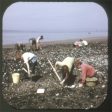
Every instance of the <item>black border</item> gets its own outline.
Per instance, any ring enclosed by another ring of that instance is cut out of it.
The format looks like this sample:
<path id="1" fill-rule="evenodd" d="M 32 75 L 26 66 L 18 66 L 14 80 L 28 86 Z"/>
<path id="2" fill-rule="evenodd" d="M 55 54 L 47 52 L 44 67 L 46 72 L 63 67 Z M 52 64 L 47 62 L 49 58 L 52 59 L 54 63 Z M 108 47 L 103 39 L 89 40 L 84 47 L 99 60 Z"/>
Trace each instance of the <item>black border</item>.
<path id="1" fill-rule="evenodd" d="M 70 112 L 68 111 L 77 112 L 87 112 L 85 111 L 90 112 L 111 112 L 112 100 L 112 90 L 111 92 L 112 88 L 112 1 L 110 0 L 1 0 L 0 3 L 0 63 L 3 61 L 2 60 L 2 20 L 5 10 L 12 4 L 16 2 L 94 2 L 98 4 L 103 7 L 106 12 L 108 19 L 108 87 L 107 94 L 108 94 L 105 100 L 98 108 L 94 109 L 85 110 L 77 109 L 39 109 L 33 110 L 35 109 L 31 110 L 23 110 L 15 109 L 12 107 L 6 102 L 4 100 L 2 96 L 2 89 L 0 89 L 0 108 L 0 112 L 45 112 L 56 111 L 65 112 L 63 111 Z M 0 72 L 0 78 L 0 82 L 2 81 L 2 73 Z M 0 69 L 1 72 L 2 70 L 2 65 L 0 64 Z M 1 83 L 0 84 L 0 88 L 2 87 Z"/>

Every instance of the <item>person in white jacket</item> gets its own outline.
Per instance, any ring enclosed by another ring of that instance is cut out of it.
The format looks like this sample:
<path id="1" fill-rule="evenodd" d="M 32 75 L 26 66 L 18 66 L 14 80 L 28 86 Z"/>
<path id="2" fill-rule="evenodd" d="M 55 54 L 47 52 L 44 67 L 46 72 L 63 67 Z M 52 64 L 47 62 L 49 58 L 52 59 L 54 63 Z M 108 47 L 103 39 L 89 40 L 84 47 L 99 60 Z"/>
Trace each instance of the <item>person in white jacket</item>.
<path id="1" fill-rule="evenodd" d="M 26 52 L 24 53 L 23 53 L 21 57 L 26 65 L 27 67 L 27 72 L 29 77 L 31 77 L 31 73 L 32 71 L 32 74 L 35 74 L 35 67 L 37 64 L 37 56 L 34 54 L 30 52 Z M 31 68 L 31 71 L 30 70 Z"/>

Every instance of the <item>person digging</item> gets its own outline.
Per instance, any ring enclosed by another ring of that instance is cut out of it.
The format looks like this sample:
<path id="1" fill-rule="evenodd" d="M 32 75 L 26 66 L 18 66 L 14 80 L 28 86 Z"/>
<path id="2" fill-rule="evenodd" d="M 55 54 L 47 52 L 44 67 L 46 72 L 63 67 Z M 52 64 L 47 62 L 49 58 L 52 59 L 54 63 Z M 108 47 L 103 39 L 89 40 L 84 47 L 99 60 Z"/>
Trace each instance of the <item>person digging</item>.
<path id="1" fill-rule="evenodd" d="M 77 69 L 80 69 L 80 71 L 78 75 L 77 76 L 76 82 L 79 82 L 79 86 L 77 87 L 83 87 L 84 85 L 85 84 L 89 82 L 95 82 L 97 81 L 97 78 L 94 76 L 96 75 L 95 68 L 91 65 L 84 63 L 79 59 L 76 59 L 76 60 L 74 64 Z M 93 85 L 88 85 L 91 86 Z M 92 84 L 93 83 L 91 83 L 91 84 Z"/>
<path id="2" fill-rule="evenodd" d="M 62 77 L 60 84 L 62 85 L 66 85 L 64 86 L 69 85 L 67 84 L 69 79 L 72 74 L 72 71 L 74 67 L 73 68 L 74 64 L 74 58 L 72 57 L 67 57 L 61 62 L 62 61 L 57 61 L 55 64 L 55 69 L 61 68 L 62 76 Z"/>
<path id="3" fill-rule="evenodd" d="M 22 67 L 22 71 L 23 70 L 27 73 L 29 78 L 35 75 L 35 68 L 37 65 L 37 56 L 33 53 L 29 52 L 21 53 L 23 52 L 19 53 L 17 53 L 21 51 L 19 51 L 15 53 L 19 54 L 18 57 L 20 57 L 20 58 L 23 62 L 26 67 Z"/>

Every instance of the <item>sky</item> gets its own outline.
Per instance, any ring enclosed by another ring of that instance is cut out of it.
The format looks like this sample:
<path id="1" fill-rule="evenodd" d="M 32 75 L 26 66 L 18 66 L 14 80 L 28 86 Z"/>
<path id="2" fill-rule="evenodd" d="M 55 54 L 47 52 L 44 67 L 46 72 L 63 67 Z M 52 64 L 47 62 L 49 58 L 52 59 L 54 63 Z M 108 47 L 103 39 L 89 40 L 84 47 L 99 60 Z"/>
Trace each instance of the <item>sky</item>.
<path id="1" fill-rule="evenodd" d="M 65 33 L 84 32 L 104 32 L 108 31 L 108 21 L 106 13 L 104 9 L 99 5 L 95 3 L 91 2 L 47 2 L 16 2 L 9 6 L 4 13 L 3 18 L 3 38 L 10 38 L 6 32 L 16 31 L 20 32 L 20 31 L 24 32 L 51 33 Z"/>

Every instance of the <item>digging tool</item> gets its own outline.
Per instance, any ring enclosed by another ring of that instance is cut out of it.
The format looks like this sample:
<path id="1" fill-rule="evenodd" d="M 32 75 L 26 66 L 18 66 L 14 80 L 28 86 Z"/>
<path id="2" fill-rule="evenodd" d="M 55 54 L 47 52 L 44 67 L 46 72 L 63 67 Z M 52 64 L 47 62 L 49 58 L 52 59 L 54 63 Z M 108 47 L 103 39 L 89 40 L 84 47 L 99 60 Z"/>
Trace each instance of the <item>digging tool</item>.
<path id="1" fill-rule="evenodd" d="M 56 76 L 58 77 L 59 81 L 61 81 L 61 79 L 56 71 L 56 70 L 53 66 L 49 59 L 48 60 L 48 61 L 50 64 Z"/>
<path id="2" fill-rule="evenodd" d="M 24 68 L 21 69 L 23 70 L 27 73 L 29 72 Z M 31 70 L 30 71 L 31 73 Z"/>
<path id="3" fill-rule="evenodd" d="M 51 62 L 45 54 L 45 59 L 46 57 L 53 70 L 55 74 L 59 80 L 60 82 L 61 80 L 61 79 L 58 74 L 56 70 L 53 66 Z M 44 54 L 43 50 L 42 53 Z"/>
<path id="4" fill-rule="evenodd" d="M 27 73 L 29 72 L 24 68 L 21 69 L 23 70 Z"/>

